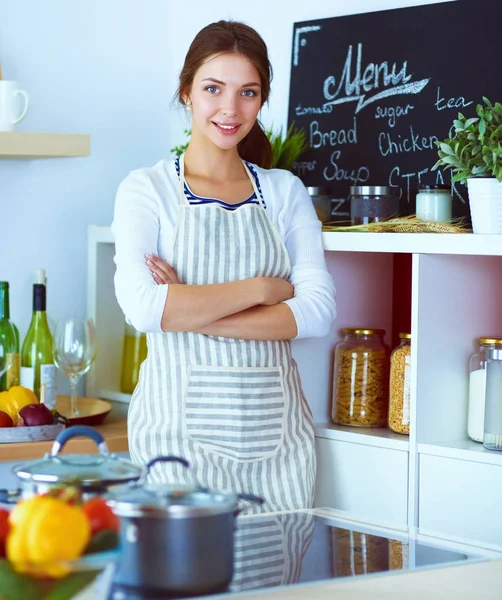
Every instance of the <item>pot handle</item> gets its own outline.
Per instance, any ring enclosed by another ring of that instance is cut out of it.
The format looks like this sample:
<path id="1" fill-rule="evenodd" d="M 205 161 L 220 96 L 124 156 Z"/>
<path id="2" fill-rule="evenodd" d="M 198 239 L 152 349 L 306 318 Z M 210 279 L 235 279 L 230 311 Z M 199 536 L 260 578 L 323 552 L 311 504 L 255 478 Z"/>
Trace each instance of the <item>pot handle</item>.
<path id="1" fill-rule="evenodd" d="M 162 462 L 177 462 L 181 464 L 187 469 L 190 469 L 190 464 L 187 460 L 176 456 L 171 455 L 167 456 L 160 456 L 150 460 L 146 465 L 142 476 L 138 482 L 138 485 L 143 485 L 150 471 L 154 464 Z"/>
<path id="2" fill-rule="evenodd" d="M 83 436 L 91 438 L 97 445 L 101 455 L 106 456 L 110 454 L 107 444 L 101 434 L 95 429 L 89 426 L 83 425 L 76 425 L 68 428 L 59 433 L 55 439 L 49 455 L 51 457 L 57 456 L 66 442 L 75 437 Z"/>
<path id="3" fill-rule="evenodd" d="M 0 503 L 7 504 L 15 504 L 21 499 L 22 495 L 22 490 L 19 488 L 14 490 L 8 489 L 0 489 Z"/>
<path id="4" fill-rule="evenodd" d="M 244 493 L 240 493 L 236 495 L 239 501 L 240 500 L 258 504 L 263 505 L 265 501 L 264 499 L 255 495 L 251 494 Z M 236 516 L 242 512 L 243 508 L 244 507 L 237 507 L 237 508 L 234 513 L 235 515 Z"/>

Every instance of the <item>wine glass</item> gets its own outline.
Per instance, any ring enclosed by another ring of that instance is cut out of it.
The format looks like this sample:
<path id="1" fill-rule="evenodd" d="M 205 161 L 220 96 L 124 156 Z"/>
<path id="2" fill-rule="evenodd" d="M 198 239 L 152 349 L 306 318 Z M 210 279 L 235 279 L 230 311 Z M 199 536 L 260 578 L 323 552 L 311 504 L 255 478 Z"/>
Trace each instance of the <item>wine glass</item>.
<path id="1" fill-rule="evenodd" d="M 16 352 L 16 332 L 12 323 L 6 319 L 1 319 L 0 322 L 0 390 L 5 389 L 3 379 L 3 377 L 12 366 L 14 360 L 14 356 Z"/>
<path id="2" fill-rule="evenodd" d="M 80 379 L 90 368 L 96 356 L 97 352 L 95 329 L 92 319 L 72 317 L 57 324 L 53 343 L 53 358 L 57 367 L 61 369 L 70 382 L 71 388 L 71 396 L 70 413 L 67 417 L 77 417 L 80 413 L 77 406 L 77 386 Z"/>

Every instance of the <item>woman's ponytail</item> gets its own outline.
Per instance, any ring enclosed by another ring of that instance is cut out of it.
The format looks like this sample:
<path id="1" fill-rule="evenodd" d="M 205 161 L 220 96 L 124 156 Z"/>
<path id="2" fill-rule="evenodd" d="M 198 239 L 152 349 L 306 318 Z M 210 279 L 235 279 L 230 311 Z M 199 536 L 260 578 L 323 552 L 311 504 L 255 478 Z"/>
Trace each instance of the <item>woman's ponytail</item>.
<path id="1" fill-rule="evenodd" d="M 269 140 L 259 121 L 257 120 L 247 136 L 239 143 L 238 148 L 239 154 L 242 159 L 266 169 L 271 168 L 272 156 L 272 148 Z"/>

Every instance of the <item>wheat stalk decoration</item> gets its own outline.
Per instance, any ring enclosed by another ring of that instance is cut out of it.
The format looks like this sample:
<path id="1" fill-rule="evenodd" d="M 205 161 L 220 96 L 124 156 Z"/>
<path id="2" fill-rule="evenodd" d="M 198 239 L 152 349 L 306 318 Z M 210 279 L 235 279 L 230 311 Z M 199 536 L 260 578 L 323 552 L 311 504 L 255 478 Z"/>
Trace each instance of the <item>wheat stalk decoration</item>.
<path id="1" fill-rule="evenodd" d="M 418 218 L 414 215 L 411 215 L 372 223 L 356 225 L 339 225 L 332 223 L 327 223 L 323 224 L 323 231 L 330 232 L 362 232 L 385 233 L 469 233 L 473 231 L 465 226 L 466 219 L 462 217 L 446 222 L 441 222 L 425 221 Z"/>

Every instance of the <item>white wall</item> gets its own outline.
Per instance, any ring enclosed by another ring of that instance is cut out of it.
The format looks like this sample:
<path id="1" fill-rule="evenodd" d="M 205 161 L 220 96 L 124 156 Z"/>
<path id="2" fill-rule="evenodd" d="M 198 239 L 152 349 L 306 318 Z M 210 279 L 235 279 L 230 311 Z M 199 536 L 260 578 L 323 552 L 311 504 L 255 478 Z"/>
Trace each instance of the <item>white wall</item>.
<path id="1" fill-rule="evenodd" d="M 285 126 L 287 116 L 293 22 L 340 15 L 432 3 L 421 0 L 353 0 L 349 3 L 335 0 L 291 0 L 287 3 L 258 0 L 237 3 L 226 0 L 179 2 L 158 0 L 0 0 L 0 57 L 4 79 L 17 79 L 30 94 L 31 107 L 19 130 L 34 131 L 91 133 L 91 156 L 86 158 L 20 161 L 0 161 L 0 279 L 11 282 L 11 313 L 23 336 L 29 324 L 33 273 L 37 267 L 46 268 L 48 275 L 48 311 L 55 320 L 67 314 L 85 315 L 86 309 L 86 233 L 89 224 L 107 225 L 111 222 L 115 191 L 120 181 L 131 169 L 152 164 L 169 153 L 171 147 L 184 141 L 183 130 L 188 124 L 182 112 L 171 105 L 181 64 L 189 44 L 199 29 L 210 22 L 223 18 L 245 21 L 259 31 L 267 43 L 275 75 L 269 107 L 262 112 L 265 125 Z"/>

